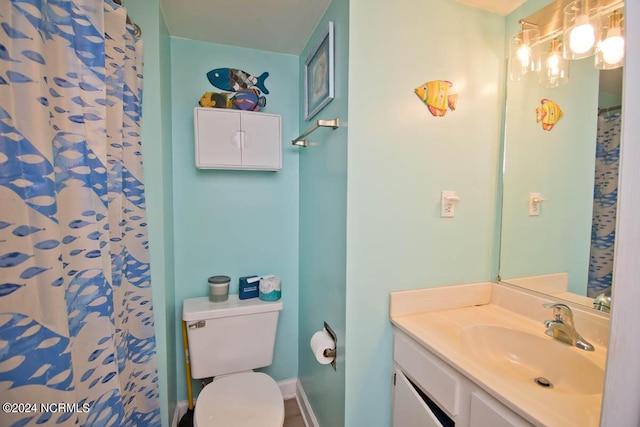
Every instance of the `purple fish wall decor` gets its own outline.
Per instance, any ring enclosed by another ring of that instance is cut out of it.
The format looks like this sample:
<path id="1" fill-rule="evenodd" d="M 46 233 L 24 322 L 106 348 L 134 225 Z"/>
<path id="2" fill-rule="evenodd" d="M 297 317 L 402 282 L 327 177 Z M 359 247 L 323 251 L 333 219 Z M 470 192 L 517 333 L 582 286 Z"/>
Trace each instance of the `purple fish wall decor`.
<path id="1" fill-rule="evenodd" d="M 232 103 L 232 108 L 241 110 L 250 111 L 260 111 L 266 104 L 266 96 L 260 96 L 260 90 L 251 88 L 253 89 L 240 90 L 236 92 L 236 93 L 230 100 Z"/>

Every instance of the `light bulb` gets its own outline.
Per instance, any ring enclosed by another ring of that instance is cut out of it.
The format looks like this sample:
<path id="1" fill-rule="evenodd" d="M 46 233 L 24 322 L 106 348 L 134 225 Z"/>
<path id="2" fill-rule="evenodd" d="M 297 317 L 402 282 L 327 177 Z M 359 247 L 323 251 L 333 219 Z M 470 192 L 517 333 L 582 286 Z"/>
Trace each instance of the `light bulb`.
<path id="1" fill-rule="evenodd" d="M 560 59 L 557 53 L 553 54 L 547 58 L 547 67 L 549 71 L 549 73 L 553 76 L 557 76 L 559 73 L 559 67 Z"/>
<path id="2" fill-rule="evenodd" d="M 574 28 L 570 31 L 569 42 L 570 49 L 577 54 L 581 54 L 586 52 L 591 49 L 595 42 L 595 33 L 593 27 L 589 21 L 589 17 L 585 14 L 577 16 Z"/>
<path id="3" fill-rule="evenodd" d="M 620 28 L 616 27 L 608 30 L 606 39 L 601 44 L 602 57 L 605 63 L 612 65 L 621 61 L 624 56 L 624 38 L 622 37 Z"/>
<path id="4" fill-rule="evenodd" d="M 560 48 L 560 42 L 558 38 L 554 38 L 551 42 L 549 51 L 543 54 L 543 58 L 542 71 L 539 76 L 539 82 L 541 86 L 549 88 L 557 87 L 567 83 L 568 81 L 568 63 L 562 58 L 562 54 Z"/>
<path id="5" fill-rule="evenodd" d="M 524 68 L 528 67 L 531 57 L 531 49 L 528 45 L 524 44 L 518 48 L 517 52 L 517 56 L 521 63 L 523 68 Z"/>

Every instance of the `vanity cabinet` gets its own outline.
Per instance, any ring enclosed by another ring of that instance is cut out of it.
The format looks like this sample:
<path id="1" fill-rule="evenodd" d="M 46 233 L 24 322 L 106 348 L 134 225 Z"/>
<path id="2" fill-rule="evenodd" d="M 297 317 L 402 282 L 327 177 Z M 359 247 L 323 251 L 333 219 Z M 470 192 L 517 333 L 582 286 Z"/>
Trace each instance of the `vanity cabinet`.
<path id="1" fill-rule="evenodd" d="M 393 407 L 393 426 L 414 427 L 443 427 L 444 423 L 440 417 L 436 414 L 438 408 L 433 408 L 434 403 L 426 399 L 424 394 L 404 375 L 402 371 L 396 370 L 394 378 L 395 385 Z"/>
<path id="2" fill-rule="evenodd" d="M 277 115 L 264 113 L 199 107 L 194 109 L 195 143 L 195 158 L 196 166 L 200 169 L 239 169 L 276 171 L 282 168 L 281 116 Z"/>
<path id="3" fill-rule="evenodd" d="M 526 427 L 533 426 L 486 393 L 481 390 L 474 390 L 471 395 L 470 420 L 469 427 Z"/>
<path id="4" fill-rule="evenodd" d="M 533 426 L 490 395 L 459 372 L 404 333 L 394 329 L 394 377 L 392 426 L 397 427 L 527 427 Z"/>

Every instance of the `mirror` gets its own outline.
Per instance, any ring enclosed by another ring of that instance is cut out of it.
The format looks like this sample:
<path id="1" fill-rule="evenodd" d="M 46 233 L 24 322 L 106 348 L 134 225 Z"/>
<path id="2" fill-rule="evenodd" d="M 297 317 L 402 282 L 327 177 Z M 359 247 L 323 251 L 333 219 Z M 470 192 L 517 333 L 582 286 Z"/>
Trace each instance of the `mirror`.
<path id="1" fill-rule="evenodd" d="M 536 78 L 520 81 L 507 81 L 503 177 L 502 221 L 499 272 L 501 281 L 535 290 L 590 307 L 594 307 L 594 298 L 602 294 L 610 295 L 617 195 L 622 78 L 622 69 L 600 71 L 594 67 L 594 57 L 570 61 L 569 82 L 556 88 L 543 88 Z M 530 8 L 535 5 L 559 8 L 562 0 L 554 1 L 530 0 L 510 15 L 507 36 L 513 36 L 518 30 L 517 22 L 520 18 L 544 26 L 544 22 L 535 22 L 542 14 Z M 535 120 L 542 113 L 549 113 L 551 106 L 558 106 L 563 116 L 550 128 Z M 527 10 L 531 16 L 514 16 Z M 607 303 L 601 296 L 597 302 Z"/>

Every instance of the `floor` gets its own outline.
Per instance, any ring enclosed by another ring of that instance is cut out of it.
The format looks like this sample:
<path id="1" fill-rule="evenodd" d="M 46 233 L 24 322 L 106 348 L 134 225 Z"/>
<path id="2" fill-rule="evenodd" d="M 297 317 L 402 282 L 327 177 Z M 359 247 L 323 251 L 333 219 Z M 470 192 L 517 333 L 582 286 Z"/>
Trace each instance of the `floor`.
<path id="1" fill-rule="evenodd" d="M 297 403 L 296 399 L 291 399 L 285 400 L 285 418 L 284 427 L 306 427 L 303 420 L 300 410 Z"/>

